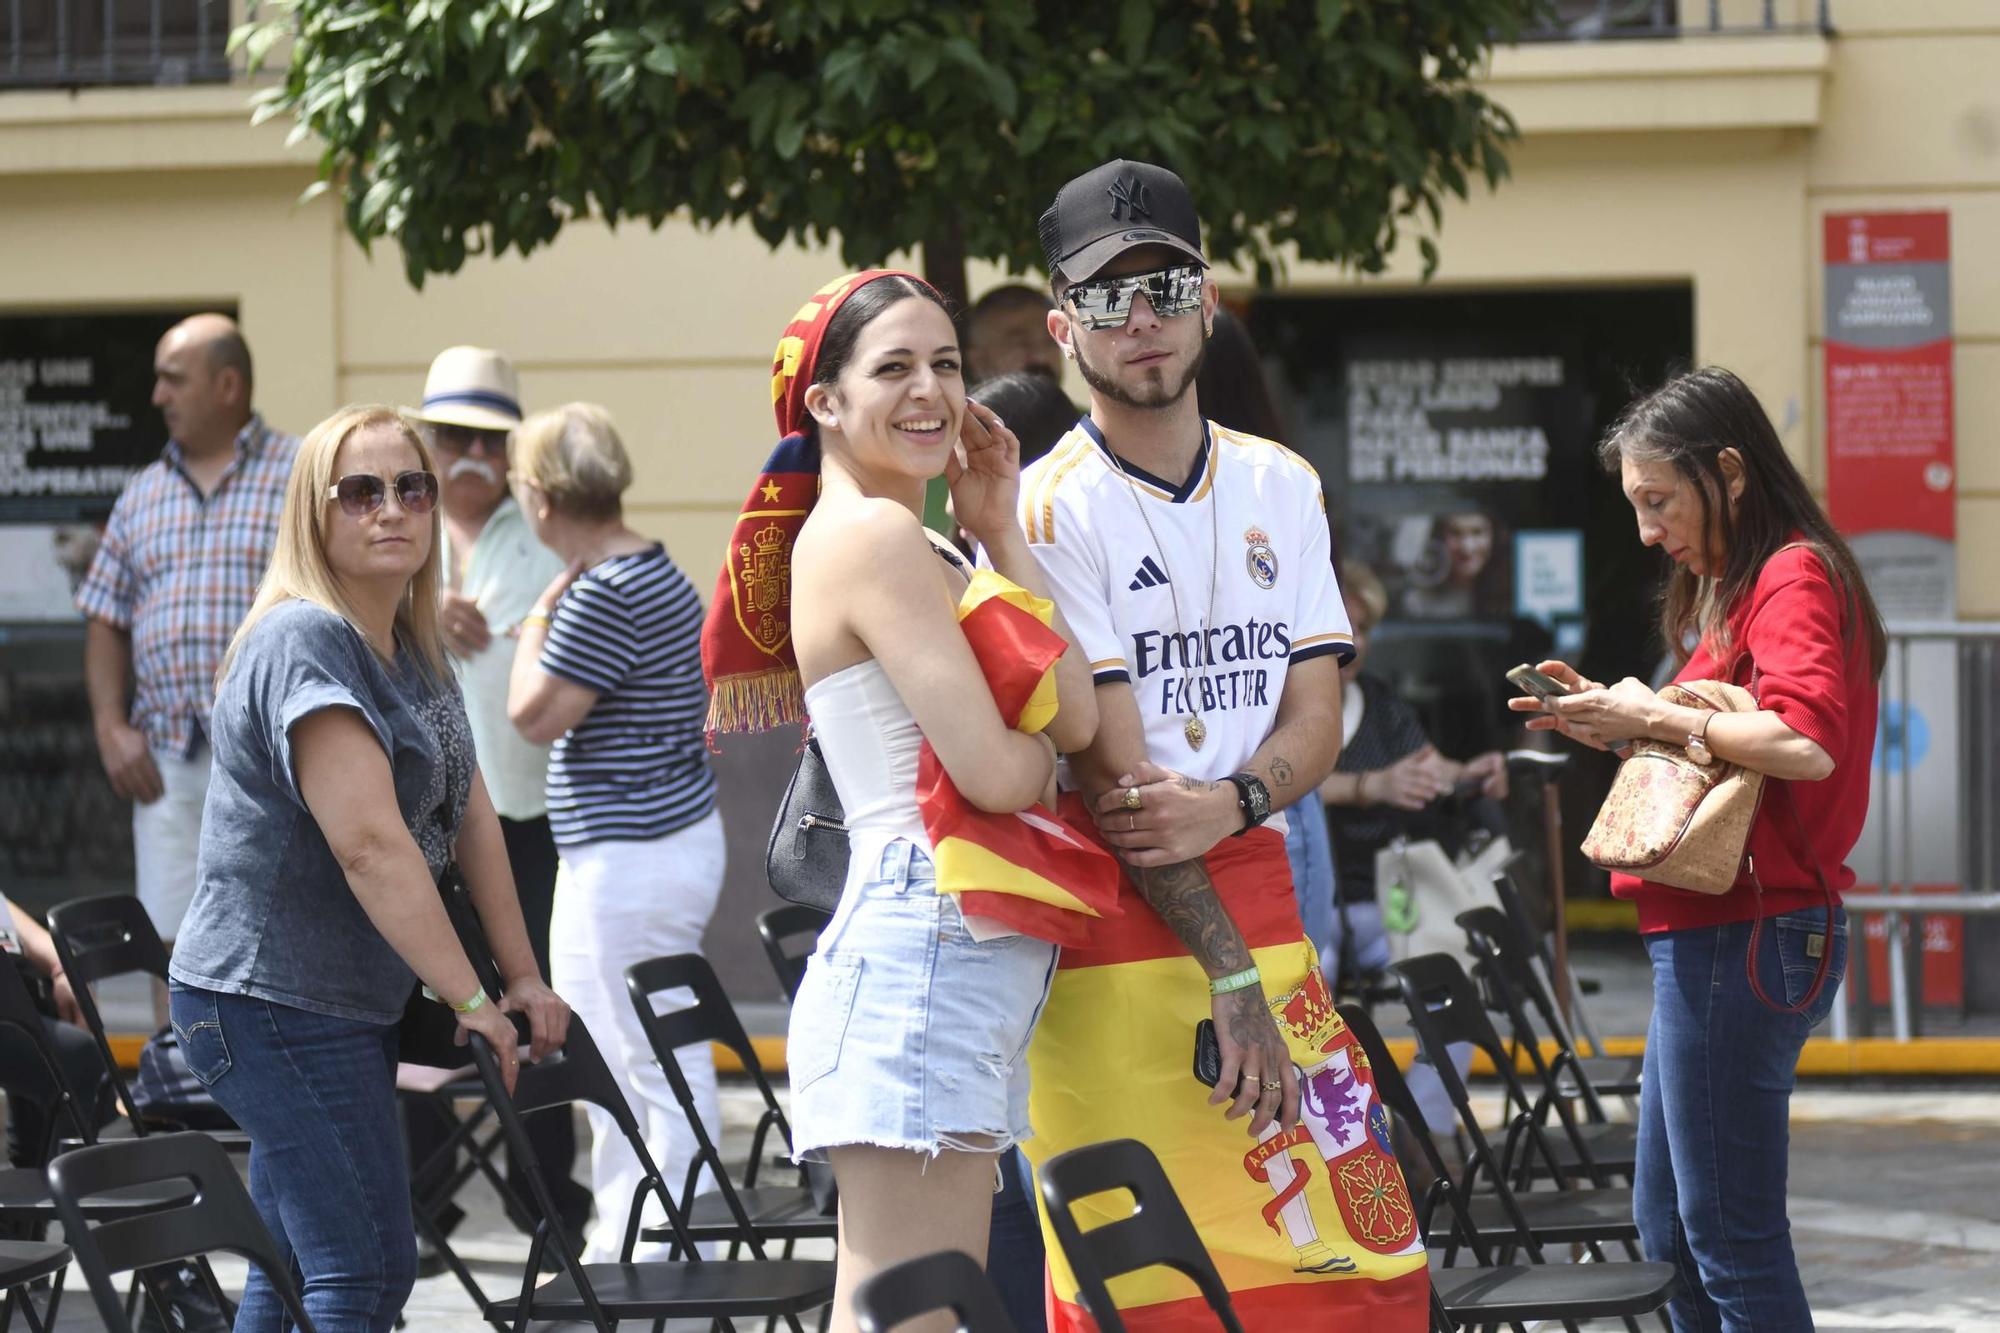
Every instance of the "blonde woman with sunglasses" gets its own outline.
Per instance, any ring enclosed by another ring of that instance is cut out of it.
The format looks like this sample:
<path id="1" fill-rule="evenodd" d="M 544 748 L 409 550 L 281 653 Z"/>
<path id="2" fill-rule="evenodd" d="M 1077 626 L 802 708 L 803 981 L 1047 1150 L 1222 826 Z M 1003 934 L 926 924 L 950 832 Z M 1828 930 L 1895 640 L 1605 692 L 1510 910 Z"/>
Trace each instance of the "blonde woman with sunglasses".
<path id="1" fill-rule="evenodd" d="M 224 657 L 213 715 L 214 770 L 201 835 L 199 882 L 171 968 L 171 1016 L 192 1073 L 251 1137 L 250 1185 L 262 1217 L 302 1273 L 305 1307 L 322 1333 L 387 1333 L 414 1284 L 416 1255 L 394 1082 L 400 1015 L 419 981 L 457 1011 L 460 1028 L 491 1041 L 511 1083 L 518 1059 L 509 1010 L 528 1016 L 535 1059 L 562 1043 L 570 1013 L 540 976 L 519 909 L 497 818 L 475 764 L 467 719 L 439 637 L 439 486 L 428 453 L 412 426 L 391 408 L 363 407 L 339 411 L 306 437 L 289 481 L 274 554 L 251 610 Z M 505 1002 L 487 997 L 446 915 L 434 880 L 452 859 L 461 866 L 505 983 Z M 263 1276 L 252 1270 L 235 1328 L 277 1331 L 284 1314 Z"/>

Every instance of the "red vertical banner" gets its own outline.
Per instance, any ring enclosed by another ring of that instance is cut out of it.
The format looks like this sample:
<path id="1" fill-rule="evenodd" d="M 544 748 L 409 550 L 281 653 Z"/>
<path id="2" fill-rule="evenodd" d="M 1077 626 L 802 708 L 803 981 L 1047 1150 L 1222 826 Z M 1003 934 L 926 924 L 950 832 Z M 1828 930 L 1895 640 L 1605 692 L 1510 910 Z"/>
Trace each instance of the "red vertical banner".
<path id="1" fill-rule="evenodd" d="M 1955 617 L 1955 470 L 1948 213 L 1930 212 L 1829 214 L 1824 218 L 1827 505 L 1835 524 L 1853 541 L 1878 599 L 1890 618 L 1941 620 Z"/>

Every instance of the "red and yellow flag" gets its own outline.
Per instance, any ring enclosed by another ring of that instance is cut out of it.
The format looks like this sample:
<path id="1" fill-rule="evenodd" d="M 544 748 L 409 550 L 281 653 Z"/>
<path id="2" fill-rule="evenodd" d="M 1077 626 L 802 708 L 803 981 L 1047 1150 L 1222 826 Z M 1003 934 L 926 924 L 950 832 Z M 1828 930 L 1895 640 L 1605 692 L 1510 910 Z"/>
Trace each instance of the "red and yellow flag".
<path id="1" fill-rule="evenodd" d="M 1007 815 L 978 810 L 959 793 L 927 740 L 919 753 L 918 804 L 931 842 L 939 892 L 955 894 L 962 912 L 1058 945 L 1083 942 L 1091 921 L 1115 913 L 1121 867 L 1103 846 L 1073 830 L 1060 814 L 1040 806 Z M 1053 606 L 991 570 L 977 570 L 958 606 L 959 621 L 1007 725 L 1036 734 L 1053 721 L 1058 703 L 1053 667 L 1069 645 L 1052 630 Z"/>
<path id="2" fill-rule="evenodd" d="M 1389 1122 L 1365 1055 L 1339 1017 L 1298 918 L 1281 833 L 1262 828 L 1220 844 L 1204 858 L 1212 883 L 1252 951 L 1272 1013 L 1302 1075 L 1302 1124 L 1252 1140 L 1245 1120 L 1228 1121 L 1191 1072 L 1195 1024 L 1212 1012 L 1205 974 L 1164 921 L 1122 881 L 1123 917 L 1063 953 L 1030 1049 L 1032 1138 L 1022 1146 L 1037 1165 L 1068 1149 L 1113 1138 L 1137 1137 L 1158 1156 L 1251 1333 L 1299 1329 L 1415 1333 L 1427 1326 L 1430 1287 L 1414 1207 L 1390 1145 Z M 1110 1294 L 1133 1333 L 1208 1333 L 1215 1318 L 1184 1277 L 1151 1268 L 1110 1282 Z M 1048 1232 L 1051 1329 L 1061 1333 L 1094 1333 L 1096 1325 L 1076 1303 L 1076 1284 L 1053 1234 Z M 1085 1230 L 1130 1214 L 1128 1196 L 1084 1200 L 1075 1211 Z"/>

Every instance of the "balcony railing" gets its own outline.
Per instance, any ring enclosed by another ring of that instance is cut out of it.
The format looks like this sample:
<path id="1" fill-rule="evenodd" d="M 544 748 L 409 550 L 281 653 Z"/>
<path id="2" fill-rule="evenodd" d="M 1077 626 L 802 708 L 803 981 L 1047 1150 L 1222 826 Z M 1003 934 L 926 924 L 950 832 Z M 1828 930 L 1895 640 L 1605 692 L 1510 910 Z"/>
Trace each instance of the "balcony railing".
<path id="1" fill-rule="evenodd" d="M 230 0 L 0 0 L 0 88 L 124 85 L 167 85 L 227 81 L 232 74 L 225 51 L 230 21 Z"/>
<path id="2" fill-rule="evenodd" d="M 1522 33 L 1523 41 L 1580 41 L 1622 39 L 1667 38 L 1698 35 L 1787 34 L 1831 34 L 1830 0 L 1730 0 L 1555 0 L 1552 13 L 1543 23 Z"/>

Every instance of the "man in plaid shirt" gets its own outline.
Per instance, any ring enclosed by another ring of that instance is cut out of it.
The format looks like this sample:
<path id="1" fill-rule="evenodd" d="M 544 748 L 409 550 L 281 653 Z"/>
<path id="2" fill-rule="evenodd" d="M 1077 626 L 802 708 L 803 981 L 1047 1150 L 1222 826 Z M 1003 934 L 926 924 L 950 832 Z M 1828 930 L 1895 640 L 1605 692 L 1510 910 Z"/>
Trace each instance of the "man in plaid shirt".
<path id="1" fill-rule="evenodd" d="M 160 457 L 131 480 L 114 507 L 93 563 L 76 596 L 86 620 L 86 678 L 101 759 L 115 791 L 133 801 L 136 888 L 161 936 L 171 945 L 195 889 L 196 856 L 210 760 L 206 739 L 220 658 L 249 607 L 268 562 L 298 441 L 269 428 L 251 409 L 252 371 L 249 351 L 233 320 L 207 313 L 180 322 L 163 337 L 156 351 L 153 404 L 162 411 L 170 438 Z"/>

